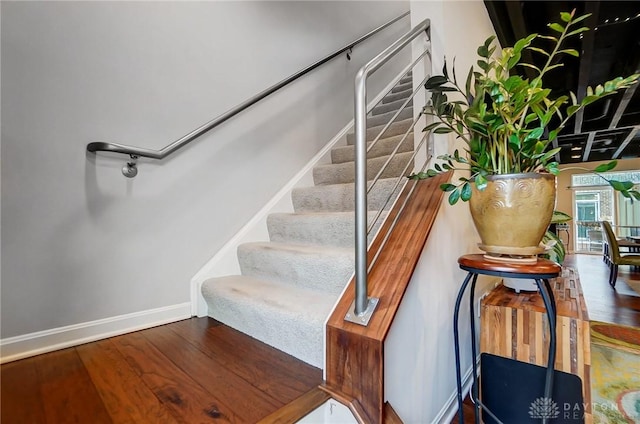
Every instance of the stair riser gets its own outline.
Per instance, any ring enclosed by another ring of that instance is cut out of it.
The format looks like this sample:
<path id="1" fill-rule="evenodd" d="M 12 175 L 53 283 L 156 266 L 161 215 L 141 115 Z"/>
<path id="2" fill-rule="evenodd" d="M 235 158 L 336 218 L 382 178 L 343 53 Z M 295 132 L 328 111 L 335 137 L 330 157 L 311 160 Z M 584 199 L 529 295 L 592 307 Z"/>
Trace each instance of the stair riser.
<path id="1" fill-rule="evenodd" d="M 313 173 L 314 181 L 316 185 L 352 183 L 355 181 L 355 166 L 354 162 L 341 163 L 343 164 L 327 165 L 314 168 Z M 400 153 L 395 156 L 385 168 L 380 178 L 387 178 L 398 177 L 402 175 L 408 176 L 413 169 L 413 163 L 406 167 L 412 155 L 411 151 L 406 153 Z M 369 181 L 374 178 L 385 163 L 388 157 L 384 156 L 382 157 L 369 159 L 367 162 L 367 177 Z"/>
<path id="2" fill-rule="evenodd" d="M 295 286 L 318 290 L 337 295 L 343 290 L 354 270 L 354 255 L 353 250 L 349 249 L 342 254 L 336 253 L 307 251 L 273 247 L 273 243 L 266 243 L 262 244 L 249 244 L 238 246 L 238 257 L 242 275 L 252 276 L 257 278 L 288 283 Z"/>
<path id="3" fill-rule="evenodd" d="M 395 93 L 413 89 L 412 81 L 408 80 L 407 82 L 401 82 L 397 85 L 391 90 L 391 93 Z"/>
<path id="4" fill-rule="evenodd" d="M 380 104 L 374 107 L 371 111 L 371 113 L 373 116 L 386 113 L 393 111 L 397 111 L 402 105 L 406 99 L 402 99 L 389 103 Z"/>
<path id="5" fill-rule="evenodd" d="M 413 122 L 410 118 L 406 120 L 392 123 L 386 131 L 382 135 L 383 138 L 388 138 L 393 136 L 400 135 L 406 133 L 413 124 Z M 366 141 L 373 141 L 380 133 L 383 129 L 385 125 L 375 126 L 377 127 L 368 128 L 366 132 Z M 351 133 L 352 134 L 347 134 L 347 144 L 352 146 L 355 142 L 355 134 Z"/>
<path id="6" fill-rule="evenodd" d="M 273 214 L 268 217 L 267 222 L 270 240 L 275 242 L 308 245 L 335 246 L 333 247 L 347 248 L 354 247 L 355 233 L 354 214 L 328 214 L 320 216 L 312 216 L 288 214 Z M 376 212 L 369 212 L 369 223 L 375 218 Z M 379 219 L 375 228 L 379 226 L 381 220 Z"/>
<path id="7" fill-rule="evenodd" d="M 342 184 L 336 185 L 320 186 L 296 189 L 292 191 L 292 198 L 294 209 L 297 213 L 306 212 L 343 212 L 354 211 L 355 201 L 354 184 Z M 394 179 L 380 179 L 373 187 L 369 193 L 367 205 L 369 210 L 374 210 L 389 209 L 402 189 L 403 185 L 401 181 L 391 197 L 389 194 L 398 180 Z"/>
<path id="8" fill-rule="evenodd" d="M 413 151 L 414 147 L 414 135 L 412 131 L 405 138 L 404 134 L 383 139 L 380 139 L 367 153 L 367 158 L 373 158 L 390 155 L 400 142 L 400 145 L 397 151 L 400 153 Z M 355 146 L 342 146 L 331 151 L 332 163 L 335 164 L 353 161 L 355 160 Z M 371 142 L 366 145 L 370 146 Z"/>
<path id="9" fill-rule="evenodd" d="M 388 94 L 383 98 L 382 103 L 385 104 L 401 100 L 405 100 L 413 94 L 411 89 L 409 89 L 404 91 L 393 93 Z"/>
<path id="10" fill-rule="evenodd" d="M 367 122 L 367 127 L 369 128 L 381 125 L 386 125 L 393 118 L 396 111 L 392 111 L 387 113 L 374 116 L 368 117 Z M 413 119 L 413 109 L 410 103 L 405 109 L 401 111 L 394 121 L 396 122 L 409 119 Z"/>

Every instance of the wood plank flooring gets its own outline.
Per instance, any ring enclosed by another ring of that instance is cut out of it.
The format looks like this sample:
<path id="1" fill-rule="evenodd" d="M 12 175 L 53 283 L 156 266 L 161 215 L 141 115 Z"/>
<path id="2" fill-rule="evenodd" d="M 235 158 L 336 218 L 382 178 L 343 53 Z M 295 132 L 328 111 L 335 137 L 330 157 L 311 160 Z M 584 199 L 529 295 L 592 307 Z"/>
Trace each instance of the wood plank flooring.
<path id="1" fill-rule="evenodd" d="M 619 271 L 617 284 L 614 290 L 608 283 L 609 270 L 602 260 L 602 256 L 598 255 L 576 254 L 566 256 L 564 265 L 578 270 L 590 321 L 600 321 L 636 327 L 640 327 L 640 295 L 631 289 L 625 282 L 630 281 L 640 281 L 640 271 L 627 266 L 621 266 Z M 474 423 L 474 408 L 468 395 L 463 404 L 463 414 L 464 422 Z M 452 420 L 452 424 L 459 424 L 458 415 Z"/>
<path id="2" fill-rule="evenodd" d="M 1 400 L 0 423 L 52 423 L 153 423 L 256 422 L 278 410 L 282 406 L 312 390 L 322 383 L 321 371 L 208 318 L 196 318 L 87 344 L 5 364 L 0 367 Z M 583 255 L 570 255 L 564 264 L 578 269 L 591 320 L 640 327 L 640 296 L 627 286 L 627 280 L 640 281 L 640 273 L 622 266 L 615 291 L 607 284 L 608 269 L 599 256 Z M 467 398 L 464 411 L 465 421 L 472 422 L 473 408 Z"/>
<path id="3" fill-rule="evenodd" d="M 1 401 L 0 423 L 92 423 L 198 423 L 215 422 L 248 423 L 257 422 L 322 383 L 322 371 L 208 318 L 194 318 L 5 364 L 0 367 Z"/>

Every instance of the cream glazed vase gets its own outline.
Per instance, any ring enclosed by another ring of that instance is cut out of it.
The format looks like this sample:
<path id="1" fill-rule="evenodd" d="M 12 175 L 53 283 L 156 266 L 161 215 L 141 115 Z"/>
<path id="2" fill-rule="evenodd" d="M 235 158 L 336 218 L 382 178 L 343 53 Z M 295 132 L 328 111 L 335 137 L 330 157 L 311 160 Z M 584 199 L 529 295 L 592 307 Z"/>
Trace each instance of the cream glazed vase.
<path id="1" fill-rule="evenodd" d="M 471 215 L 482 242 L 479 247 L 490 255 L 497 256 L 530 257 L 542 252 L 544 248 L 540 243 L 551 221 L 556 199 L 556 181 L 554 175 L 546 173 L 523 173 L 513 174 L 492 175 L 487 177 L 488 183 L 486 188 L 480 192 L 474 185 L 470 202 Z"/>

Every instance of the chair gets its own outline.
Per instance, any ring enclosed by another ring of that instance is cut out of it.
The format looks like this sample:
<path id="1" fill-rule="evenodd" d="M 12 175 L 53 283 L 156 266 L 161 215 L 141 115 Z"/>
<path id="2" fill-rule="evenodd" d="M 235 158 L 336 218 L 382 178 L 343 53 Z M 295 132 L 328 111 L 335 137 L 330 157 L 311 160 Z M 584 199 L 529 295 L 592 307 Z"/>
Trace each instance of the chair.
<path id="1" fill-rule="evenodd" d="M 628 254 L 620 255 L 619 243 L 614 233 L 610 223 L 607 221 L 601 221 L 601 225 L 605 236 L 608 247 L 605 259 L 610 269 L 609 284 L 613 287 L 615 287 L 619 265 L 640 266 L 640 255 L 634 254 Z"/>

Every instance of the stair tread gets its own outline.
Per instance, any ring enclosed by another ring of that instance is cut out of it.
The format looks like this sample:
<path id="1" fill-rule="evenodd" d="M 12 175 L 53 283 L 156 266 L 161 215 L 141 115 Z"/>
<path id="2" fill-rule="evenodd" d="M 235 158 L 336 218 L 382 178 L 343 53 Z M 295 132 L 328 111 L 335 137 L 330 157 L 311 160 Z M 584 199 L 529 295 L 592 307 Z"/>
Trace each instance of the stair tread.
<path id="1" fill-rule="evenodd" d="M 326 316 L 324 312 L 327 306 L 332 307 L 337 297 L 333 294 L 308 288 L 291 286 L 290 284 L 244 275 L 229 275 L 231 276 L 215 277 L 205 281 L 203 285 L 212 290 L 222 289 L 226 286 L 230 287 L 234 297 L 242 297 L 253 303 L 268 303 L 267 307 L 277 309 L 284 303 L 290 303 L 291 308 L 285 309 L 284 313 L 309 315 L 307 314 Z M 301 296 L 314 299 L 314 301 L 306 304 L 300 300 Z M 251 295 L 259 292 L 260 296 L 256 297 Z M 217 284 L 217 287 L 211 288 L 211 284 Z M 279 299 L 285 302 L 273 302 Z"/>
<path id="2" fill-rule="evenodd" d="M 247 276 L 235 275 L 211 278 L 203 283 L 202 292 L 209 306 L 209 316 L 227 325 L 294 356 L 314 366 L 323 368 L 323 326 L 339 295 L 306 288 L 294 287 L 288 284 Z"/>
<path id="3" fill-rule="evenodd" d="M 354 166 L 354 161 L 348 161 L 340 163 L 334 163 L 318 165 L 316 168 L 320 169 L 324 169 L 339 168 L 347 166 Z M 412 150 L 407 152 L 397 152 L 394 156 L 403 158 L 407 157 L 411 157 L 413 154 Z M 375 157 L 367 159 L 370 161 L 381 161 L 383 162 L 392 155 L 384 155 L 382 156 Z M 386 179 L 390 179 L 392 177 L 386 177 Z"/>
<path id="4" fill-rule="evenodd" d="M 267 248 L 275 250 L 279 250 L 292 252 L 325 254 L 335 256 L 341 256 L 352 255 L 354 252 L 354 248 L 333 246 L 313 245 L 305 245 L 268 241 L 263 241 L 261 242 L 253 242 L 243 243 L 243 246 L 254 248 Z"/>

